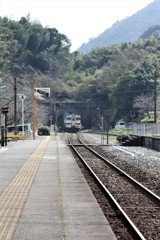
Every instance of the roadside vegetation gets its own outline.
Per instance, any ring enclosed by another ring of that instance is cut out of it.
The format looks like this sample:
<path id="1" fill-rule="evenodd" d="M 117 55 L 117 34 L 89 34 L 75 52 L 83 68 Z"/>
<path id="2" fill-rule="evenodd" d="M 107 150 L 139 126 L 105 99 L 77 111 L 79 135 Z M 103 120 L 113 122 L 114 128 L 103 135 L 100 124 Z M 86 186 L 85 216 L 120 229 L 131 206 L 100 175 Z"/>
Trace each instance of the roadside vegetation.
<path id="1" fill-rule="evenodd" d="M 132 129 L 130 128 L 122 129 L 118 129 L 114 128 L 110 130 L 109 129 L 109 134 L 122 135 L 128 135 L 132 133 Z"/>
<path id="2" fill-rule="evenodd" d="M 111 108 L 111 112 L 115 112 L 114 118 L 118 120 L 122 118 L 126 121 L 132 121 L 136 122 L 140 121 L 140 117 L 154 110 L 155 80 L 157 85 L 157 99 L 158 97 L 158 80 L 160 73 L 160 39 L 159 35 L 153 36 L 153 32 L 144 33 L 147 38 L 143 37 L 134 43 L 125 43 L 95 48 L 90 53 L 83 55 L 77 51 L 70 53 L 71 42 L 64 34 L 60 33 L 54 28 L 43 27 L 39 22 L 30 20 L 30 15 L 22 17 L 20 21 L 11 20 L 7 18 L 0 18 L 0 86 L 6 85 L 0 96 L 1 107 L 6 105 L 10 107 L 9 120 L 10 125 L 13 121 L 13 80 L 16 76 L 18 93 L 25 92 L 27 97 L 25 101 L 25 115 L 29 122 L 31 121 L 33 96 L 33 85 L 35 82 L 38 87 L 47 87 L 51 88 L 51 97 L 52 101 L 65 102 L 84 102 L 88 99 L 92 102 L 102 102 L 105 109 Z M 41 108 L 37 107 L 37 115 L 46 126 L 48 123 L 51 111 L 45 103 L 41 101 Z M 18 119 L 21 120 L 21 102 L 18 100 Z M 157 110 L 159 110 L 159 104 L 157 101 Z"/>

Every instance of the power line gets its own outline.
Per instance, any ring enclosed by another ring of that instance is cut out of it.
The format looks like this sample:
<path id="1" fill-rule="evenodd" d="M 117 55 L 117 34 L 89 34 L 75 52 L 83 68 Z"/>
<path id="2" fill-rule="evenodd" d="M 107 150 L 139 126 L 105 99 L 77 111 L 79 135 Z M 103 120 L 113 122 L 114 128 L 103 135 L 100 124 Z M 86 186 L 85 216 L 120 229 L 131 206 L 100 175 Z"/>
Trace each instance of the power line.
<path id="1" fill-rule="evenodd" d="M 149 92 L 151 90 L 134 90 L 130 91 L 123 91 L 119 92 L 121 91 L 117 92 L 113 92 L 113 94 L 118 93 L 126 93 L 139 92 Z"/>

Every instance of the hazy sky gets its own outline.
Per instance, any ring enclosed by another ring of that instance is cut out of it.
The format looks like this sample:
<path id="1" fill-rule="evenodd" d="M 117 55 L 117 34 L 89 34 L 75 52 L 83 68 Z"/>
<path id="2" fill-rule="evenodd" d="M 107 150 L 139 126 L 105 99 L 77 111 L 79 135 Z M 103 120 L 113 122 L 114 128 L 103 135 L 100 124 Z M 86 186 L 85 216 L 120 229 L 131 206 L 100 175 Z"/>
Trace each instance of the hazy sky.
<path id="1" fill-rule="evenodd" d="M 72 44 L 72 50 L 76 50 L 83 43 L 88 41 L 92 36 L 92 38 L 97 36 L 105 30 L 110 27 L 118 20 L 120 20 L 130 16 L 146 6 L 155 0 L 0 0 L 0 16 L 2 17 L 6 16 L 10 18 L 15 20 L 19 20 L 23 16 L 25 16 L 30 13 L 31 20 L 39 20 L 43 26 L 55 27 L 59 32 L 64 34 L 71 40 Z"/>

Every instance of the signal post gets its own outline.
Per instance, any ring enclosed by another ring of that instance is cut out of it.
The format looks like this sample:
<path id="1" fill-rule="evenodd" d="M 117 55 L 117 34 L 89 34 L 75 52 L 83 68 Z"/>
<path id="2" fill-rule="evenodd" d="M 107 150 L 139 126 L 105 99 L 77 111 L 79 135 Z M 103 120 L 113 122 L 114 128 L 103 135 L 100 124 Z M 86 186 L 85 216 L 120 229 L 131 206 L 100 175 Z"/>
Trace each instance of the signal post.
<path id="1" fill-rule="evenodd" d="M 33 140 L 35 140 L 36 133 L 37 123 L 37 112 L 36 110 L 37 106 L 36 108 L 37 103 L 37 99 L 39 100 L 43 100 L 50 97 L 50 88 L 37 88 L 35 82 L 34 85 L 34 92 L 33 107 Z"/>

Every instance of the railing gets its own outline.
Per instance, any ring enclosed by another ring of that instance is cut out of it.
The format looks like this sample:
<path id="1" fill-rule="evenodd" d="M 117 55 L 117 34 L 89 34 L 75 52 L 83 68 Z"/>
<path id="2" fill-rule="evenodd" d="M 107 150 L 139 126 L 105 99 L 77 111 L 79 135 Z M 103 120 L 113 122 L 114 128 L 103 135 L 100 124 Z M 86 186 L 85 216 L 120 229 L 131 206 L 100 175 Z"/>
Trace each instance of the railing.
<path id="1" fill-rule="evenodd" d="M 159 135 L 160 137 L 160 123 L 144 123 L 140 124 L 133 124 L 133 129 L 132 134 L 136 135 L 145 136 L 154 136 Z"/>

